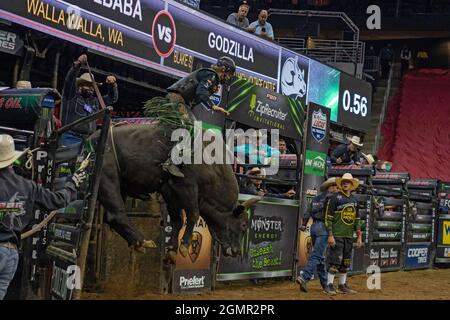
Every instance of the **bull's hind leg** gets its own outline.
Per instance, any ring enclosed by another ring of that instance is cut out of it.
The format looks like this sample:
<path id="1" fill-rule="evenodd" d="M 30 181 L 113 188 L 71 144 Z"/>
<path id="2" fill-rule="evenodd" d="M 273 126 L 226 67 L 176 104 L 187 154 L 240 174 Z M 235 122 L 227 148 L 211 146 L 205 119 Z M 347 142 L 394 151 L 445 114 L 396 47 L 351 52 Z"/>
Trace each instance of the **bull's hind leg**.
<path id="1" fill-rule="evenodd" d="M 176 178 L 172 179 L 161 188 L 161 192 L 166 202 L 171 207 L 179 210 L 184 209 L 186 214 L 186 226 L 179 249 L 181 254 L 184 256 L 188 255 L 188 250 L 192 237 L 193 229 L 199 217 L 198 192 L 197 186 L 192 178 L 187 177 L 183 179 Z"/>
<path id="2" fill-rule="evenodd" d="M 112 229 L 116 231 L 120 236 L 126 240 L 129 246 L 134 248 L 141 252 L 145 250 L 144 248 L 155 248 L 156 244 L 151 240 L 145 240 L 143 235 L 132 226 L 127 216 L 125 208 L 125 204 L 121 195 L 119 179 L 113 179 L 107 175 L 104 174 L 100 183 L 99 190 L 98 199 L 105 208 L 106 210 L 105 219 Z"/>
<path id="3" fill-rule="evenodd" d="M 182 213 L 180 209 L 175 208 L 168 205 L 167 208 L 170 218 L 170 224 L 172 228 L 171 232 L 170 245 L 167 252 L 166 259 L 166 263 L 176 264 L 176 257 L 178 249 L 178 239 L 179 233 L 182 227 Z"/>

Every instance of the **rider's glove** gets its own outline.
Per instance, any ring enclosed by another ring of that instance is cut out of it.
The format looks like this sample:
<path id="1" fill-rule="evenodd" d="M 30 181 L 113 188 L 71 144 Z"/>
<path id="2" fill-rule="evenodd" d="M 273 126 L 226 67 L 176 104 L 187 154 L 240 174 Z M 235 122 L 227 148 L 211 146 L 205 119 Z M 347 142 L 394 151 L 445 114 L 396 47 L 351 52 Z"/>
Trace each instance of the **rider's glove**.
<path id="1" fill-rule="evenodd" d="M 72 177 L 72 182 L 75 184 L 76 188 L 79 188 L 84 181 L 86 180 L 87 176 L 87 174 L 85 170 L 77 170 Z"/>

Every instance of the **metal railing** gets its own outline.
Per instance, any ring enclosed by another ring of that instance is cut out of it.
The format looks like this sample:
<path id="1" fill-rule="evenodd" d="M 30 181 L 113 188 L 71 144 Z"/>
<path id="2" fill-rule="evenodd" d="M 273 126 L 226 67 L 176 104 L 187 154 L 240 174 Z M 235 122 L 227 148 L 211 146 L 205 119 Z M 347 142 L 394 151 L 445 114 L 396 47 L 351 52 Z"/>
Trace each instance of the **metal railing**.
<path id="1" fill-rule="evenodd" d="M 364 59 L 364 72 L 378 72 L 380 67 L 379 58 L 378 56 L 368 55 L 366 55 Z"/>
<path id="2" fill-rule="evenodd" d="M 276 41 L 282 45 L 286 46 L 295 51 L 321 61 L 324 62 L 339 62 L 360 63 L 364 63 L 364 52 L 365 44 L 360 41 L 332 40 L 315 39 L 311 38 L 307 45 L 305 45 L 305 40 L 301 38 L 277 38 Z"/>
<path id="3" fill-rule="evenodd" d="M 304 50 L 306 47 L 305 43 L 305 39 L 301 38 L 287 38 L 279 37 L 281 38 L 276 38 L 275 41 L 282 45 L 286 46 L 295 51 L 302 50 Z"/>
<path id="4" fill-rule="evenodd" d="M 384 121 L 386 110 L 390 95 L 392 79 L 393 75 L 393 68 L 392 65 L 389 72 L 387 84 L 382 107 L 377 128 L 377 132 L 375 134 L 375 141 L 372 148 L 372 154 L 376 154 L 376 152 L 378 149 L 380 143 L 381 135 L 381 127 Z"/>

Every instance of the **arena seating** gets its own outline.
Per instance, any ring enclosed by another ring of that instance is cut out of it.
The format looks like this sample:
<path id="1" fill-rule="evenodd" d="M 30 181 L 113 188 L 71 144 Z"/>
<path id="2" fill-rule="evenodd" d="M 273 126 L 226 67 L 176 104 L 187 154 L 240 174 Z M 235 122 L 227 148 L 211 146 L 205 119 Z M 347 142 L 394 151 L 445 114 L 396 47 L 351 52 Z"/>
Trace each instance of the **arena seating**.
<path id="1" fill-rule="evenodd" d="M 409 73 L 404 77 L 397 97 L 392 100 L 388 109 L 388 114 L 382 128 L 382 132 L 384 139 L 384 144 L 378 152 L 378 159 L 388 159 L 393 162 L 393 171 L 408 171 L 412 178 L 437 179 L 445 181 L 450 180 L 450 173 L 448 169 L 450 165 L 450 160 L 448 156 L 450 152 L 450 137 L 448 133 L 448 125 L 450 121 L 450 93 L 448 89 L 450 85 L 450 74 L 449 70 L 431 69 L 423 69 Z"/>

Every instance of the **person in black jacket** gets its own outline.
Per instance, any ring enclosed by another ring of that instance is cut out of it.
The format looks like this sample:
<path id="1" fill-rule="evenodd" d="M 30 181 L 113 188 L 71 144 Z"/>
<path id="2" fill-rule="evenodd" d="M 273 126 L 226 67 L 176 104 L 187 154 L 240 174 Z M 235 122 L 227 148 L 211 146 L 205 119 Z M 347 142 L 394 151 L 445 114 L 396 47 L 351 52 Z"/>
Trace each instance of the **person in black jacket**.
<path id="1" fill-rule="evenodd" d="M 92 79 L 89 73 L 84 73 L 78 79 L 77 77 L 82 66 L 87 64 L 87 55 L 83 54 L 75 61 L 66 76 L 63 91 L 63 95 L 61 113 L 61 120 L 63 126 L 85 117 L 100 110 L 100 104 L 98 98 L 96 97 Z M 78 126 L 72 130 L 63 135 L 63 145 L 68 146 L 81 143 L 84 137 L 96 131 L 96 120 L 89 123 Z M 106 83 L 108 92 L 103 98 L 106 105 L 109 106 L 118 101 L 118 89 L 115 76 L 109 75 L 106 79 Z"/>
<path id="2" fill-rule="evenodd" d="M 262 176 L 262 171 L 257 166 L 247 172 L 247 175 L 255 176 L 255 178 L 249 178 L 247 184 L 241 185 L 240 189 L 240 193 L 267 197 L 278 198 L 292 199 L 296 194 L 295 190 L 291 189 L 285 193 L 274 193 L 270 192 L 266 189 L 264 187 L 262 180 L 257 178 Z"/>
<path id="3" fill-rule="evenodd" d="M 310 216 L 313 220 L 313 224 L 311 225 L 310 232 L 313 244 L 313 250 L 306 266 L 301 271 L 296 281 L 300 286 L 300 290 L 304 292 L 308 292 L 307 283 L 314 275 L 316 268 L 318 273 L 320 282 L 323 288 L 325 289 L 327 282 L 327 274 L 325 266 L 325 251 L 327 246 L 328 234 L 325 224 L 325 210 L 327 201 L 332 194 L 337 191 L 336 178 L 330 178 L 320 186 L 321 194 L 314 197 L 308 210 L 303 217 L 301 230 L 305 232 Z"/>
<path id="4" fill-rule="evenodd" d="M 207 111 L 216 111 L 228 115 L 229 112 L 213 103 L 210 98 L 218 89 L 220 84 L 224 84 L 230 80 L 234 75 L 236 70 L 235 62 L 230 57 L 222 57 L 210 68 L 202 68 L 195 71 L 175 83 L 166 90 L 169 92 L 168 97 L 171 102 L 182 103 L 190 107 L 191 108 L 198 104 L 202 105 Z"/>
<path id="5" fill-rule="evenodd" d="M 330 156 L 332 164 L 344 165 L 345 164 L 357 164 L 357 165 L 361 164 L 361 159 L 358 149 L 364 145 L 360 142 L 360 138 L 358 136 L 354 136 L 350 139 L 348 144 L 344 143 L 339 145 L 332 151 Z"/>
<path id="6" fill-rule="evenodd" d="M 210 68 L 202 68 L 195 71 L 175 83 L 167 89 L 168 93 L 167 98 L 170 102 L 177 104 L 180 111 L 183 115 L 194 120 L 196 120 L 191 111 L 193 107 L 199 104 L 209 111 L 215 111 L 226 115 L 230 115 L 228 111 L 214 104 L 210 98 L 218 89 L 220 84 L 224 84 L 230 81 L 234 75 L 236 70 L 235 62 L 230 57 L 222 57 Z M 173 175 L 179 177 L 184 177 L 184 175 L 176 165 L 172 161 L 169 154 L 168 160 L 162 164 L 163 169 Z M 154 100 L 159 105 L 161 100 Z"/>
<path id="7" fill-rule="evenodd" d="M 4 298 L 10 282 L 13 278 L 18 264 L 18 248 L 20 245 L 20 235 L 33 218 L 33 207 L 37 206 L 46 210 L 53 210 L 67 206 L 76 196 L 76 190 L 86 177 L 86 173 L 82 170 L 77 172 L 66 182 L 65 186 L 62 190 L 55 192 L 46 189 L 32 181 L 26 179 L 16 174 L 11 165 L 18 159 L 25 154 L 27 150 L 19 152 L 15 150 L 14 139 L 8 135 L 0 135 L 0 301 Z"/>

